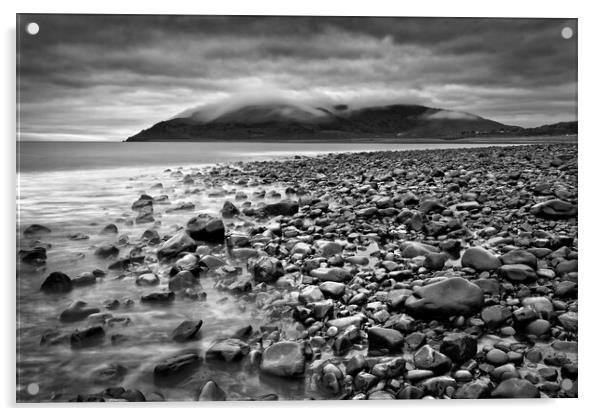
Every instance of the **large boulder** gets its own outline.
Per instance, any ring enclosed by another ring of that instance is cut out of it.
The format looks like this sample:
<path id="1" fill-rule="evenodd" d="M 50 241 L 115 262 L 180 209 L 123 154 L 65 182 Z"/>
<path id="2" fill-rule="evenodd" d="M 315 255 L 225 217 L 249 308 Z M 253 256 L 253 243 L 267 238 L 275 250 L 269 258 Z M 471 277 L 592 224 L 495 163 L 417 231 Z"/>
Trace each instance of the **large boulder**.
<path id="1" fill-rule="evenodd" d="M 483 292 L 481 288 L 465 279 L 458 277 L 452 277 L 417 288 L 413 293 L 406 301 L 405 306 L 408 313 L 415 316 L 437 316 L 446 317 L 456 315 L 470 315 L 478 310 L 482 307 L 484 298 Z"/>
<path id="2" fill-rule="evenodd" d="M 223 221 L 217 218 L 195 217 L 188 221 L 186 228 L 189 236 L 198 241 L 203 241 L 209 243 L 214 243 L 216 244 L 223 243 L 225 238 L 225 227 Z"/>
<path id="3" fill-rule="evenodd" d="M 40 290 L 47 293 L 63 293 L 71 291 L 73 286 L 71 279 L 65 274 L 61 272 L 52 272 L 44 281 L 41 286 Z"/>
<path id="4" fill-rule="evenodd" d="M 569 218 L 577 216 L 578 210 L 577 206 L 565 201 L 557 199 L 553 199 L 533 205 L 530 210 L 531 214 L 542 218 L 559 219 Z"/>
<path id="5" fill-rule="evenodd" d="M 284 377 L 297 377 L 303 375 L 305 371 L 305 360 L 304 349 L 302 345 L 296 342 L 288 341 L 284 341 L 273 344 L 265 349 L 262 355 L 260 366 L 261 373 Z"/>
<path id="6" fill-rule="evenodd" d="M 299 205 L 298 201 L 288 200 L 282 200 L 275 203 L 265 205 L 262 209 L 263 212 L 269 216 L 279 216 L 277 215 L 291 216 L 299 212 Z"/>
<path id="7" fill-rule="evenodd" d="M 263 256 L 258 258 L 249 258 L 247 266 L 249 271 L 256 282 L 260 283 L 264 282 L 268 283 L 272 283 L 285 274 L 282 263 L 278 259 L 266 256 Z"/>
<path id="8" fill-rule="evenodd" d="M 540 393 L 536 386 L 524 379 L 515 378 L 511 378 L 501 382 L 494 390 L 491 394 L 491 398 L 540 398 Z"/>
<path id="9" fill-rule="evenodd" d="M 160 260 L 172 258 L 182 252 L 194 252 L 196 248 L 196 242 L 184 231 L 180 231 L 164 243 L 158 251 L 157 255 Z"/>
<path id="10" fill-rule="evenodd" d="M 493 254 L 483 248 L 479 247 L 471 247 L 466 250 L 462 256 L 461 261 L 462 266 L 471 268 L 477 271 L 485 271 L 492 270 L 496 269 L 501 266 L 500 260 Z"/>

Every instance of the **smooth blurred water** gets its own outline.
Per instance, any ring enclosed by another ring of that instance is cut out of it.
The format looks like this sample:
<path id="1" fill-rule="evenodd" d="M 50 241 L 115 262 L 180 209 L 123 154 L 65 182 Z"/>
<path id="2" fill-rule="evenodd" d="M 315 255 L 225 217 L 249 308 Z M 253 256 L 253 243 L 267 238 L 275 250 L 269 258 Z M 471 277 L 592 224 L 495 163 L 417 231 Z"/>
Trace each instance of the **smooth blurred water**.
<path id="1" fill-rule="evenodd" d="M 271 387 L 259 379 L 257 372 L 234 365 L 220 366 L 204 365 L 197 376 L 197 383 L 159 388 L 153 384 L 152 369 L 159 360 L 186 348 L 197 348 L 204 351 L 223 334 L 250 324 L 256 329 L 270 321 L 260 306 L 216 290 L 211 276 L 202 280 L 203 289 L 207 294 L 207 300 L 202 302 L 179 298 L 170 306 L 147 305 L 139 302 L 141 295 L 167 288 L 169 267 L 153 263 L 147 267 L 161 277 L 161 286 L 149 288 L 135 286 L 134 275 L 111 271 L 95 285 L 77 288 L 67 294 L 48 295 L 39 291 L 42 281 L 50 272 L 61 271 L 72 277 L 95 268 L 105 270 L 116 259 L 104 260 L 92 254 L 97 246 L 108 243 L 116 244 L 120 236 L 127 236 L 131 244 L 119 245 L 121 254 L 126 255 L 147 228 L 154 224 L 128 224 L 137 216 L 129 207 L 143 192 L 155 196 L 167 194 L 171 205 L 155 205 L 154 218 L 160 222 L 158 229 L 161 236 L 171 233 L 193 216 L 202 212 L 217 215 L 225 199 L 234 200 L 234 192 L 242 188 L 250 195 L 254 187 L 183 185 L 181 179 L 159 169 L 145 167 L 123 168 L 38 172 L 26 172 L 19 174 L 18 200 L 17 251 L 42 243 L 51 245 L 46 266 L 40 269 L 18 263 L 17 288 L 17 372 L 19 400 L 65 400 L 79 393 L 93 393 L 112 385 L 121 385 L 142 390 L 145 395 L 158 390 L 170 400 L 193 400 L 202 381 L 212 377 L 233 397 L 241 398 L 276 392 L 285 397 L 303 398 L 306 394 L 304 381 L 281 384 Z M 86 320 L 73 323 L 61 323 L 57 317 L 69 304 L 77 300 L 82 300 L 116 317 L 129 317 L 131 324 L 108 329 L 106 339 L 102 346 L 73 351 L 69 345 L 40 346 L 40 338 L 46 331 L 54 329 L 67 332 L 93 325 Z M 182 320 L 204 320 L 201 340 L 185 344 L 173 343 L 168 335 Z M 109 363 L 118 363 L 129 369 L 125 378 L 114 383 L 99 382 L 93 371 Z M 28 239 L 22 231 L 33 223 L 45 225 L 53 231 L 49 234 Z M 122 306 L 114 311 L 104 310 L 102 303 L 117 298 L 123 305 L 126 298 L 136 301 L 131 307 Z M 182 201 L 195 203 L 194 211 L 165 212 Z M 119 229 L 118 235 L 99 235 L 100 230 L 109 223 L 115 223 Z M 112 346 L 109 337 L 115 334 L 126 335 L 127 341 Z M 227 228 L 244 231 L 248 225 L 240 221 L 232 221 Z M 41 388 L 36 396 L 27 395 L 26 388 L 33 382 Z M 82 233 L 89 236 L 89 240 L 72 240 L 67 237 L 72 233 Z M 224 189 L 226 198 L 208 198 L 207 193 Z M 289 331 L 295 331 L 292 321 L 281 320 L 278 325 Z M 183 174 L 197 172 L 192 168 L 180 169 Z M 163 189 L 150 189 L 155 183 L 162 183 Z M 229 259 L 231 263 L 239 264 L 236 259 Z"/>

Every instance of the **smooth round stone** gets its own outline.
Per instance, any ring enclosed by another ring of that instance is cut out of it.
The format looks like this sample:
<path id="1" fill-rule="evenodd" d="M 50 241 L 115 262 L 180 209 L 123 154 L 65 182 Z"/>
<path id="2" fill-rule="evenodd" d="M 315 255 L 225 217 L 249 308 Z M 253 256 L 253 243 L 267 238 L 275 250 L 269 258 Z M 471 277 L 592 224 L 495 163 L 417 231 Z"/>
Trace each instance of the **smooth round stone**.
<path id="1" fill-rule="evenodd" d="M 501 365 L 506 364 L 509 360 L 509 358 L 507 354 L 503 351 L 496 348 L 494 348 L 486 354 L 486 358 L 488 362 L 494 365 Z"/>
<path id="2" fill-rule="evenodd" d="M 492 379 L 501 381 L 512 378 L 516 378 L 520 376 L 520 375 L 516 368 L 514 364 L 509 363 L 507 364 L 501 365 L 497 367 L 492 371 L 490 375 Z"/>
<path id="3" fill-rule="evenodd" d="M 355 256 L 346 257 L 345 260 L 346 261 L 352 264 L 357 265 L 368 265 L 369 263 L 369 259 L 367 256 L 353 255 Z"/>
<path id="4" fill-rule="evenodd" d="M 326 332 L 326 335 L 329 337 L 333 337 L 337 335 L 338 331 L 337 327 L 333 326 L 330 326 Z"/>
<path id="5" fill-rule="evenodd" d="M 513 336 L 516 334 L 516 330 L 511 326 L 507 326 L 500 329 L 500 335 L 508 337 Z"/>
<path id="6" fill-rule="evenodd" d="M 406 379 L 409 381 L 413 382 L 429 378 L 434 376 L 434 372 L 430 370 L 418 369 L 414 369 L 416 370 L 409 370 L 406 375 Z"/>
<path id="7" fill-rule="evenodd" d="M 549 321 L 542 319 L 538 319 L 534 321 L 529 323 L 525 328 L 524 332 L 529 335 L 534 335 L 532 336 L 540 337 L 547 334 L 551 330 L 551 325 Z"/>
<path id="8" fill-rule="evenodd" d="M 471 381 L 473 377 L 471 372 L 467 370 L 459 370 L 455 372 L 453 376 L 456 380 L 460 382 L 464 382 Z"/>
<path id="9" fill-rule="evenodd" d="M 372 393 L 368 396 L 368 400 L 391 400 L 395 399 L 395 396 L 388 392 L 383 390 L 379 390 Z"/>
<path id="10" fill-rule="evenodd" d="M 509 351 L 507 354 L 510 361 L 511 362 L 519 364 L 523 361 L 524 355 L 521 353 L 513 351 Z"/>

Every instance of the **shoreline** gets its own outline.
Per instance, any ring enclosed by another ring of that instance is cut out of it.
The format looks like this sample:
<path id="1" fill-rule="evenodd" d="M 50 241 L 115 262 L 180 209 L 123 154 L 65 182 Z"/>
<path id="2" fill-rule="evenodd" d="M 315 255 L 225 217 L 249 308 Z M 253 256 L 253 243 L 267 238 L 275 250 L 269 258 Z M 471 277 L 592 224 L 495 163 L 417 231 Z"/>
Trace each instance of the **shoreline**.
<path id="1" fill-rule="evenodd" d="M 180 400 L 211 399 L 245 400 L 317 398 L 352 399 L 576 397 L 578 331 L 577 143 L 495 146 L 447 149 L 362 151 L 214 164 L 197 170 L 164 168 L 148 178 L 136 178 L 137 188 L 124 187 L 129 197 L 90 229 L 104 231 L 85 240 L 67 240 L 59 230 L 29 229 L 34 218 L 21 219 L 20 277 L 42 282 L 19 292 L 47 305 L 49 321 L 23 323 L 34 330 L 27 352 L 50 358 L 55 353 L 67 358 L 82 350 L 104 355 L 89 369 L 94 381 L 72 380 L 58 401 L 113 399 L 104 388 L 121 385 L 128 391 L 117 398 L 133 401 L 174 397 Z M 140 333 L 154 336 L 152 345 L 170 352 L 164 357 L 147 357 L 140 348 Z M 94 371 L 99 364 L 112 375 L 117 362 L 126 373 L 107 382 Z M 66 247 L 83 254 L 75 260 L 53 263 Z M 252 323 L 220 321 L 225 311 L 234 311 Z M 252 380 L 249 393 L 238 391 L 237 377 Z M 192 208 L 176 202 L 197 195 Z M 147 320 L 148 314 L 164 311 L 162 320 Z M 18 378 L 23 387 L 34 374 L 26 372 Z M 65 308 L 66 299 L 88 303 Z M 18 401 L 32 400 L 24 390 L 18 392 Z M 45 264 L 64 264 L 63 270 L 46 269 Z M 198 370 L 210 372 L 204 379 L 194 378 Z M 47 389 L 35 400 L 51 400 Z M 171 183 L 156 184 L 159 173 Z M 123 326 L 115 322 L 128 318 L 132 324 Z M 275 376 L 276 384 L 261 380 Z M 121 294 L 116 305 L 110 297 Z M 74 271 L 89 268 L 87 275 Z M 74 321 L 58 319 L 66 314 Z M 185 310 L 188 324 L 181 322 Z"/>

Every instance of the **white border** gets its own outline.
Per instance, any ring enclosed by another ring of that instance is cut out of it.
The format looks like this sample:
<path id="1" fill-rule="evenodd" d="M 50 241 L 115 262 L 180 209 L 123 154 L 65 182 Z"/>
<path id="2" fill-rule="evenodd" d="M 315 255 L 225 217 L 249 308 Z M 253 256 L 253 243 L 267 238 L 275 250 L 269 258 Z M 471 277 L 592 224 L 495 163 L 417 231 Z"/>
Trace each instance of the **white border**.
<path id="1" fill-rule="evenodd" d="M 3 301 L 4 339 L 1 343 L 3 364 L 0 379 L 1 404 L 12 408 L 9 412 L 19 411 L 61 414 L 74 412 L 90 414 L 106 414 L 109 406 L 72 406 L 70 410 L 61 406 L 15 406 L 15 251 L 15 64 L 15 13 L 117 13 L 140 14 L 257 14 L 437 16 L 499 17 L 562 17 L 579 18 L 579 106 L 580 234 L 579 238 L 581 278 L 580 293 L 581 308 L 579 399 L 524 401 L 472 401 L 308 402 L 197 404 L 172 403 L 139 409 L 137 405 L 111 406 L 110 411 L 124 412 L 141 411 L 148 415 L 163 415 L 171 408 L 179 407 L 177 412 L 236 414 L 270 414 L 305 415 L 309 412 L 343 412 L 347 414 L 364 414 L 372 411 L 402 414 L 408 412 L 459 414 L 476 413 L 490 415 L 535 412 L 547 415 L 588 413 L 602 404 L 595 401 L 602 398 L 598 391 L 602 386 L 601 340 L 600 307 L 602 272 L 599 259 L 602 242 L 598 236 L 602 234 L 600 213 L 602 138 L 600 118 L 602 94 L 600 83 L 602 68 L 600 64 L 601 14 L 596 2 L 503 0 L 498 2 L 429 0 L 423 2 L 381 1 L 305 0 L 294 2 L 267 0 L 222 0 L 214 2 L 172 0 L 165 2 L 106 0 L 99 2 L 31 0 L 6 1 L 2 2 L 0 17 L 3 31 L 2 80 L 2 125 L 4 133 L 1 139 L 3 163 L 2 196 L 2 237 L 0 250 L 4 272 L 1 276 Z"/>

